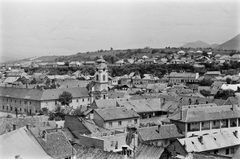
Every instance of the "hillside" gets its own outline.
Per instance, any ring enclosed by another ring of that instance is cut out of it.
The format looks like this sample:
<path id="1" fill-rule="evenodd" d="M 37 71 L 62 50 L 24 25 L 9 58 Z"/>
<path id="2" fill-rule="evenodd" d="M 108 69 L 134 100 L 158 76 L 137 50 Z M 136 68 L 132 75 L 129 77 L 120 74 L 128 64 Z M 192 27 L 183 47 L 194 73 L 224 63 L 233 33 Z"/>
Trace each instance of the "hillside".
<path id="1" fill-rule="evenodd" d="M 189 48 L 207 48 L 212 46 L 208 44 L 205 42 L 201 41 L 197 41 L 195 42 L 191 42 L 186 44 L 180 47 Z"/>
<path id="2" fill-rule="evenodd" d="M 217 48 L 225 50 L 240 50 L 240 34 L 238 34 L 238 35 L 231 39 L 218 46 Z"/>

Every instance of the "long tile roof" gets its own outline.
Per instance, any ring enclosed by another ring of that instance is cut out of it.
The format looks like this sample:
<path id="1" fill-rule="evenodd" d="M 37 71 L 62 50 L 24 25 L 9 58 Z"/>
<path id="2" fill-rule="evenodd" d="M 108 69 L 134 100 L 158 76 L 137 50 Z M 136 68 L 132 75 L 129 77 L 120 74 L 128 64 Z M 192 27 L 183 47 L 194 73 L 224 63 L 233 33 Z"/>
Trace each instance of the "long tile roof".
<path id="1" fill-rule="evenodd" d="M 119 108 L 115 108 L 101 109 L 97 109 L 95 110 L 97 114 L 101 116 L 105 121 L 115 120 L 124 119 L 135 118 L 139 118 L 139 116 L 136 112 L 132 110 L 127 110 L 126 108 L 122 108 L 123 107 Z"/>
<path id="2" fill-rule="evenodd" d="M 184 135 L 180 133 L 179 132 L 176 126 L 177 125 L 171 124 L 167 125 L 162 125 L 158 127 L 159 126 L 146 127 L 140 128 L 138 129 L 138 133 L 141 137 L 143 141 L 148 141 L 159 140 L 173 138 L 183 137 Z"/>
<path id="3" fill-rule="evenodd" d="M 84 97 L 88 97 L 89 95 L 87 89 L 83 87 L 71 88 L 53 89 L 42 90 L 34 89 L 17 88 L 11 87 L 0 87 L 0 96 L 4 97 L 8 97 L 22 99 L 36 100 L 40 101 L 51 100 L 56 100 L 62 92 L 66 91 L 72 94 L 73 98 Z"/>
<path id="4" fill-rule="evenodd" d="M 179 139 L 180 143 L 183 145 L 185 145 L 185 148 L 187 152 L 201 152 L 208 151 L 216 149 L 218 149 L 240 145 L 240 141 L 233 132 L 229 131 L 227 132 L 225 132 L 208 135 L 204 135 L 200 137 L 194 137 Z"/>
<path id="5" fill-rule="evenodd" d="M 173 114 L 169 117 L 172 120 L 177 120 L 183 122 L 193 122 L 204 121 L 217 120 L 235 118 L 239 118 L 240 116 L 240 108 L 236 106 L 235 106 L 233 110 L 231 105 L 217 106 L 218 105 L 211 103 L 213 104 L 208 104 L 194 105 L 184 106 L 181 108 L 180 108 Z"/>

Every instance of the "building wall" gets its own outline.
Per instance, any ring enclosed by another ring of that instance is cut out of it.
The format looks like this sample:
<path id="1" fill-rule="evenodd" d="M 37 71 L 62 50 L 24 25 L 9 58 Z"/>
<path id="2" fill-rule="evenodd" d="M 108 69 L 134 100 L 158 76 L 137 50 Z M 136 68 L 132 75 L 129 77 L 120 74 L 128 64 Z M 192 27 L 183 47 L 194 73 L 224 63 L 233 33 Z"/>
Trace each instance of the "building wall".
<path id="1" fill-rule="evenodd" d="M 88 136 L 84 135 L 79 135 L 78 140 L 77 138 L 76 143 L 81 144 L 79 145 L 83 145 L 89 147 L 93 147 L 98 148 L 103 150 L 104 148 L 104 140 L 95 138 L 92 138 Z"/>
<path id="2" fill-rule="evenodd" d="M 164 140 L 159 140 L 144 142 L 144 143 L 152 145 L 166 148 L 170 143 L 170 140 L 166 139 Z"/>
<path id="3" fill-rule="evenodd" d="M 211 154 L 216 154 L 224 156 L 233 157 L 234 153 L 236 152 L 239 147 L 240 146 L 235 146 L 231 147 L 226 147 L 228 148 L 218 149 L 219 150 L 215 151 L 216 150 L 206 151 Z"/>
<path id="4" fill-rule="evenodd" d="M 104 123 L 105 128 L 107 129 L 114 130 L 118 130 L 123 131 L 127 128 L 126 127 L 130 126 L 139 127 L 140 122 L 138 118 L 136 118 L 134 119 L 134 118 L 132 119 L 126 119 L 120 120 L 108 121 Z M 135 124 L 135 119 L 136 119 L 136 122 Z M 121 126 L 120 124 L 121 121 Z"/>
<path id="5" fill-rule="evenodd" d="M 104 122 L 104 121 L 94 110 L 94 119 L 93 119 L 97 126 L 98 125 L 100 127 L 105 127 Z"/>
<path id="6" fill-rule="evenodd" d="M 22 99 L 7 97 L 0 97 L 0 110 L 2 110 L 6 112 L 10 112 L 15 113 L 15 107 L 17 108 L 19 113 L 29 113 L 34 114 L 38 112 L 40 110 L 41 106 L 41 102 L 39 101 L 32 100 L 26 99 Z"/>

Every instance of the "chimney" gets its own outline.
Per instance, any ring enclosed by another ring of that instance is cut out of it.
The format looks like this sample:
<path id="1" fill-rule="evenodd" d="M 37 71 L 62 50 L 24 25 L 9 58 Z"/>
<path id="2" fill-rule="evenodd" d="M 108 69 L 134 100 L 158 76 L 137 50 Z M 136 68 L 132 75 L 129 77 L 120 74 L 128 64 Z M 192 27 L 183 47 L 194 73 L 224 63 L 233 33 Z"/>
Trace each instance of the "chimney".
<path id="1" fill-rule="evenodd" d="M 160 133 L 161 125 L 158 125 L 158 131 L 157 129 L 158 133 Z"/>
<path id="2" fill-rule="evenodd" d="M 16 130 L 16 126 L 17 125 L 13 124 L 13 130 Z"/>
<path id="3" fill-rule="evenodd" d="M 56 132 L 58 132 L 58 124 L 56 124 Z"/>

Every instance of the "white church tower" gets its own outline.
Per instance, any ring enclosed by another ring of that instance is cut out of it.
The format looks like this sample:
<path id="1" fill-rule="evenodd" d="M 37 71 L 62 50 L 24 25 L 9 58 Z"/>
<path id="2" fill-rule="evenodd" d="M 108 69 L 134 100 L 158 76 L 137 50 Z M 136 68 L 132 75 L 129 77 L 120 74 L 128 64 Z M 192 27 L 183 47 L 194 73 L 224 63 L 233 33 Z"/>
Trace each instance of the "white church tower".
<path id="1" fill-rule="evenodd" d="M 91 94 L 92 98 L 92 102 L 96 99 L 107 99 L 108 97 L 108 70 L 106 61 L 101 56 L 100 59 L 97 60 L 95 76 L 94 85 L 92 88 Z"/>

